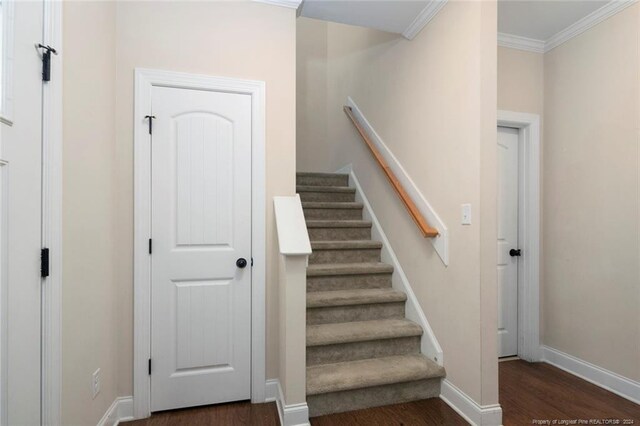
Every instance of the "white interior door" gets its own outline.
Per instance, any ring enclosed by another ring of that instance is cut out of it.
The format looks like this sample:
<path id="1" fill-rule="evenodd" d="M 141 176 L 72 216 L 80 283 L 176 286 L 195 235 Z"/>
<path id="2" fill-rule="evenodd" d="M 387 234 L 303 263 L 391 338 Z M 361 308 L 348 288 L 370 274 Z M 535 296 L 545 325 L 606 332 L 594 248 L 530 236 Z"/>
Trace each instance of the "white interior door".
<path id="1" fill-rule="evenodd" d="M 6 412 L 1 417 L 10 425 L 37 425 L 41 423 L 41 300 L 42 282 L 40 273 L 41 224 L 42 100 L 41 61 L 34 44 L 42 41 L 43 29 L 43 3 L 38 1 L 28 2 L 15 1 L 14 6 L 14 34 L 13 83 L 11 88 L 4 88 L 13 92 L 13 125 L 0 124 L 2 152 L 0 156 L 6 163 L 2 168 L 2 196 L 0 208 L 4 225 L 1 235 L 6 270 L 2 274 L 2 286 L 3 306 L 7 309 L 3 329 L 6 334 L 2 371 L 7 373 L 3 383 L 8 389 L 1 389 L 6 399 Z"/>
<path id="2" fill-rule="evenodd" d="M 518 244 L 518 138 L 519 130 L 505 127 L 498 127 L 498 211 L 497 269 L 498 283 L 498 327 L 499 357 L 518 355 L 518 261 L 519 257 Z"/>
<path id="3" fill-rule="evenodd" d="M 152 326 L 151 411 L 250 399 L 251 355 L 251 99 L 250 95 L 160 87 L 153 87 L 152 92 L 152 112 L 154 116 L 152 140 Z M 244 268 L 238 258 L 247 260 Z"/>

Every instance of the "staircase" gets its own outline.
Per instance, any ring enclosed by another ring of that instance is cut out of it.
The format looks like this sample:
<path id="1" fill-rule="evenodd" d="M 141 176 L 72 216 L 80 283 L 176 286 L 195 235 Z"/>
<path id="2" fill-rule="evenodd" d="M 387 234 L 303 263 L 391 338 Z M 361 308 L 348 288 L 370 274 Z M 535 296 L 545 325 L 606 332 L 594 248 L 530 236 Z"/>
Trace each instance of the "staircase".
<path id="1" fill-rule="evenodd" d="M 307 401 L 311 417 L 435 397 L 440 393 L 440 380 L 444 375 L 444 369 L 421 354 L 420 343 L 423 330 L 419 325 L 405 318 L 406 294 L 393 289 L 391 285 L 393 266 L 381 262 L 382 243 L 371 240 L 371 222 L 363 221 L 363 204 L 355 202 L 356 189 L 348 187 L 348 174 L 297 173 L 297 191 L 301 198 L 312 249 L 307 272 Z"/>

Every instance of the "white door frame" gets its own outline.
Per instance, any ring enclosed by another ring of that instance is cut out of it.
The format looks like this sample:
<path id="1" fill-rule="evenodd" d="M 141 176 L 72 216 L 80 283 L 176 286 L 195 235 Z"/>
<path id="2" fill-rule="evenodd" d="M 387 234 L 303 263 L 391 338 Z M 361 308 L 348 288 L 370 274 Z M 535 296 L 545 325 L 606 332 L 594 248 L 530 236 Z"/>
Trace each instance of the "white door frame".
<path id="1" fill-rule="evenodd" d="M 519 246 L 522 250 L 522 255 L 519 260 L 518 271 L 518 357 L 531 362 L 541 360 L 540 341 L 540 310 L 539 306 L 540 292 L 539 274 L 540 270 L 540 160 L 541 156 L 540 135 L 540 116 L 533 114 L 505 111 L 498 110 L 497 115 L 497 126 L 515 128 L 519 129 L 519 169 L 518 232 Z"/>
<path id="2" fill-rule="evenodd" d="M 227 92 L 251 95 L 252 103 L 252 255 L 254 263 L 252 274 L 251 333 L 251 399 L 253 403 L 265 402 L 265 365 L 266 361 L 265 334 L 265 279 L 266 275 L 265 256 L 265 219 L 266 215 L 265 182 L 265 82 L 135 68 L 134 144 L 134 363 L 133 414 L 136 419 L 150 416 L 150 377 L 148 373 L 148 361 L 151 355 L 151 317 L 150 313 L 151 295 L 151 259 L 148 253 L 148 240 L 151 236 L 151 155 L 148 125 L 144 117 L 151 113 L 151 94 L 153 86 Z"/>
<path id="3" fill-rule="evenodd" d="M 41 400 L 41 417 L 43 425 L 61 425 L 62 360 L 62 343 L 61 339 L 62 317 L 62 189 L 63 162 L 62 157 L 63 133 L 63 117 L 62 86 L 63 77 L 62 54 L 62 23 L 63 3 L 55 0 L 44 0 L 44 17 L 43 44 L 51 46 L 57 50 L 57 56 L 52 56 L 50 81 L 43 84 L 42 152 L 42 246 L 50 249 L 50 275 L 42 282 L 42 331 Z"/>

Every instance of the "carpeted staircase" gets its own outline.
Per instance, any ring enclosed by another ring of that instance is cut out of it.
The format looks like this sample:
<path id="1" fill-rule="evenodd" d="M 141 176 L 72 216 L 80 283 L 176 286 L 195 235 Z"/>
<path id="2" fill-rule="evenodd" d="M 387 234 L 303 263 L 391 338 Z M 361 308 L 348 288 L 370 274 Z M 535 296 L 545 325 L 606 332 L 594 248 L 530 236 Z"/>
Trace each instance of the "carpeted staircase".
<path id="1" fill-rule="evenodd" d="M 421 354 L 420 343 L 423 330 L 419 325 L 405 318 L 405 294 L 392 288 L 391 281 L 393 266 L 381 262 L 382 243 L 371 240 L 371 222 L 363 221 L 363 205 L 355 202 L 356 189 L 348 187 L 348 174 L 297 173 L 297 191 L 300 195 L 313 251 L 310 257 L 307 272 L 307 401 L 311 417 L 439 396 L 444 369 Z"/>

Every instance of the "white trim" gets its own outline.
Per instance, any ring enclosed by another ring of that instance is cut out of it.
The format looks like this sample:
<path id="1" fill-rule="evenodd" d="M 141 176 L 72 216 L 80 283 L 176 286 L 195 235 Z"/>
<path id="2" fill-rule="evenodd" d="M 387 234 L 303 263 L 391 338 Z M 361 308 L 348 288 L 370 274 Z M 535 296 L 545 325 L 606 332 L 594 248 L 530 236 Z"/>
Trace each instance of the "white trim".
<path id="1" fill-rule="evenodd" d="M 7 312 L 8 306 L 7 298 L 8 294 L 8 204 L 8 181 L 9 169 L 7 161 L 0 160 L 0 425 L 4 426 L 8 424 L 8 345 L 8 316 Z"/>
<path id="2" fill-rule="evenodd" d="M 483 426 L 498 426 L 502 424 L 502 407 L 498 404 L 487 405 L 483 406 L 478 404 L 470 397 L 454 385 L 447 379 L 442 379 L 440 398 L 452 408 L 461 416 L 472 425 Z"/>
<path id="3" fill-rule="evenodd" d="M 253 0 L 254 2 L 267 4 L 277 6 L 298 10 L 298 9 L 302 2 L 302 0 Z"/>
<path id="4" fill-rule="evenodd" d="M 444 365 L 442 349 L 417 299 L 397 257 L 378 220 L 350 164 L 337 172 L 339 173 L 348 173 L 350 186 L 356 188 L 356 200 L 364 205 L 364 218 L 372 222 L 372 237 L 377 240 L 381 241 L 383 245 L 381 256 L 383 261 L 394 265 L 394 272 L 392 275 L 392 287 L 403 292 L 407 295 L 406 312 L 406 317 L 411 320 L 419 324 L 423 329 L 423 335 L 421 339 L 421 352 L 440 366 Z"/>
<path id="5" fill-rule="evenodd" d="M 613 0 L 552 36 L 546 40 L 539 40 L 506 33 L 498 33 L 498 45 L 500 46 L 539 53 L 546 53 L 575 37 L 583 33 L 607 19 L 635 3 L 638 0 Z"/>
<path id="6" fill-rule="evenodd" d="M 559 368 L 631 401 L 640 405 L 640 383 L 598 366 L 553 348 L 542 345 L 541 349 L 544 361 Z"/>
<path id="7" fill-rule="evenodd" d="M 150 257 L 148 253 L 148 240 L 150 236 L 151 199 L 150 150 L 148 127 L 143 117 L 151 111 L 151 88 L 156 86 L 221 91 L 251 95 L 252 101 L 252 254 L 254 263 L 252 277 L 252 309 L 251 400 L 255 403 L 265 402 L 265 367 L 266 359 L 265 336 L 266 309 L 265 304 L 266 255 L 265 142 L 265 82 L 209 76 L 136 68 L 135 74 L 134 157 L 134 388 L 133 403 L 135 419 L 150 416 L 150 378 L 147 371 L 151 348 L 150 341 Z"/>
<path id="8" fill-rule="evenodd" d="M 274 196 L 274 211 L 276 224 L 278 243 L 280 254 L 287 256 L 304 255 L 310 255 L 312 251 L 305 219 L 299 194 L 292 196 Z"/>
<path id="9" fill-rule="evenodd" d="M 266 381 L 265 390 L 266 388 L 266 397 L 265 402 L 276 402 L 279 419 L 282 426 L 310 426 L 308 407 L 306 403 L 288 405 L 283 405 L 284 398 L 281 386 L 278 379 L 271 379 Z"/>
<path id="10" fill-rule="evenodd" d="M 448 0 L 431 0 L 425 7 L 416 17 L 408 27 L 403 31 L 402 35 L 409 40 L 413 40 L 420 32 L 436 15 L 444 6 Z"/>
<path id="11" fill-rule="evenodd" d="M 413 201 L 418 209 L 425 217 L 428 223 L 438 231 L 439 235 L 429 240 L 445 266 L 449 264 L 449 244 L 448 229 L 414 182 L 391 151 L 376 132 L 352 98 L 348 96 L 347 105 L 351 108 L 354 115 L 363 127 L 378 150 L 386 161 L 388 165 Z"/>
<path id="12" fill-rule="evenodd" d="M 117 426 L 120 422 L 133 420 L 133 399 L 130 395 L 126 397 L 120 397 L 116 398 L 97 424 L 97 426 Z"/>
<path id="13" fill-rule="evenodd" d="M 538 115 L 498 110 L 497 115 L 497 126 L 511 127 L 519 129 L 520 158 L 519 163 L 519 227 L 518 231 L 519 245 L 523 254 L 519 259 L 518 278 L 518 356 L 523 359 L 532 362 L 541 360 L 541 356 L 539 348 L 540 342 L 539 330 L 540 318 L 539 300 L 540 296 L 540 213 L 540 157 L 541 153 L 540 140 L 540 119 Z"/>
<path id="14" fill-rule="evenodd" d="M 595 11 L 569 26 L 545 41 L 545 53 L 579 35 L 635 3 L 637 0 L 613 0 L 603 6 Z"/>
<path id="15" fill-rule="evenodd" d="M 545 49 L 545 42 L 541 40 L 534 39 L 506 33 L 498 33 L 498 45 L 504 47 L 522 50 L 529 51 L 537 53 L 544 53 Z"/>
<path id="16" fill-rule="evenodd" d="M 2 80 L 0 83 L 2 86 L 2 94 L 0 98 L 0 122 L 11 126 L 13 117 L 13 96 L 14 48 L 15 41 L 14 30 L 14 25 L 15 19 L 14 6 L 15 0 L 2 1 L 2 35 L 3 45 L 1 46 L 2 64 Z M 48 25 L 45 16 L 45 21 L 44 26 Z"/>
<path id="17" fill-rule="evenodd" d="M 42 150 L 42 247 L 50 248 L 50 276 L 44 280 L 42 287 L 42 414 L 43 424 L 54 426 L 61 424 L 62 360 L 61 336 L 62 320 L 62 204 L 62 114 L 63 110 L 62 99 L 62 75 L 63 71 L 62 60 L 62 20 L 63 6 L 61 2 L 50 0 L 44 0 L 44 19 L 43 43 L 56 48 L 58 55 L 53 57 L 51 63 L 51 81 L 43 83 Z"/>

